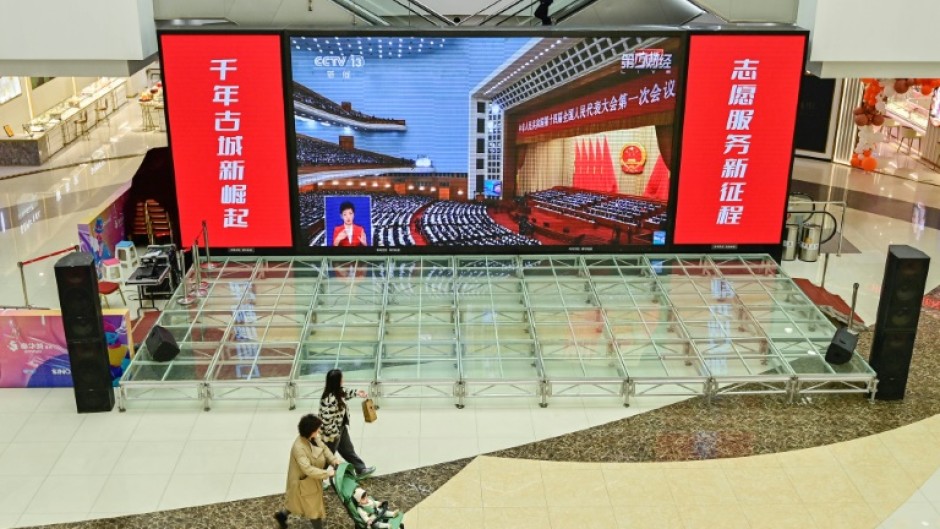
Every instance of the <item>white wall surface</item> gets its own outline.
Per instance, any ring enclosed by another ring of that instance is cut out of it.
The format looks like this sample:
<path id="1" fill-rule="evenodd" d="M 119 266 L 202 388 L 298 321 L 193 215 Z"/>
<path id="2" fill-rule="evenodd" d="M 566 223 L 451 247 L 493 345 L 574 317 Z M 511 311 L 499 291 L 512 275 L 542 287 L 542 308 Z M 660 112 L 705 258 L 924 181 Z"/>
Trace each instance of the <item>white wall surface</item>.
<path id="1" fill-rule="evenodd" d="M 156 52 L 155 26 L 153 16 L 152 0 L 0 0 L 0 60 L 37 60 L 44 61 L 71 60 L 141 60 Z"/>
<path id="2" fill-rule="evenodd" d="M 824 77 L 940 77 L 940 54 L 937 50 L 937 25 L 940 20 L 940 0 L 904 0 L 888 3 L 878 0 L 800 0 L 797 24 L 811 30 L 810 70 Z"/>
<path id="3" fill-rule="evenodd" d="M 699 5 L 709 11 L 731 22 L 768 22 L 787 23 L 791 24 L 796 22 L 799 0 L 697 0 Z"/>

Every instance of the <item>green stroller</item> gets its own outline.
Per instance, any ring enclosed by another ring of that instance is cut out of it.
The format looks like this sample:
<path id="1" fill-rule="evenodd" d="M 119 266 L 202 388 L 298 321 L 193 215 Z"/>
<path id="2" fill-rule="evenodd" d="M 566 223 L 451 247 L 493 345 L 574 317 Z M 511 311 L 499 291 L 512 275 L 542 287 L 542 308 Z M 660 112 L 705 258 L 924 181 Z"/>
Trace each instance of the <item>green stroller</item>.
<path id="1" fill-rule="evenodd" d="M 370 529 L 366 522 L 362 519 L 358 511 L 358 505 L 353 496 L 355 489 L 359 486 L 354 469 L 350 464 L 344 462 L 339 465 L 333 478 L 331 478 L 331 483 L 338 496 L 355 525 L 355 529 Z M 390 529 L 404 529 L 403 518 L 405 513 L 399 512 L 395 517 L 385 520 L 388 524 Z M 383 518 L 380 511 L 378 518 Z M 384 507 L 379 510 L 384 511 Z"/>

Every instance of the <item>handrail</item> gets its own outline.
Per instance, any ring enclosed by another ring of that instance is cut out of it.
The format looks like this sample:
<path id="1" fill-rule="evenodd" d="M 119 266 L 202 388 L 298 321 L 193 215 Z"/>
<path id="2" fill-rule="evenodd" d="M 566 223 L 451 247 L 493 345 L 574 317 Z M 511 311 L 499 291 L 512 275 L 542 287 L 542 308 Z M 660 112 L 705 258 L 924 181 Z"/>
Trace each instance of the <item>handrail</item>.
<path id="1" fill-rule="evenodd" d="M 350 0 L 333 0 L 334 3 L 345 9 L 349 12 L 376 26 L 390 26 L 391 24 L 376 14 Z"/>
<path id="2" fill-rule="evenodd" d="M 786 212 L 788 215 L 792 213 L 807 213 L 811 215 L 818 214 L 825 214 L 831 217 L 839 235 L 839 240 L 836 255 L 841 256 L 843 246 L 845 217 L 847 208 L 847 202 L 843 201 L 809 201 L 799 205 L 807 205 L 813 208 L 811 210 L 799 209 L 793 209 L 787 208 Z M 834 205 L 842 208 L 842 212 L 838 221 L 834 215 L 825 210 L 817 210 L 815 205 L 820 205 L 825 206 Z M 827 242 L 833 238 L 834 234 L 821 243 Z"/>
<path id="3" fill-rule="evenodd" d="M 414 9 L 409 5 L 404 4 L 401 0 L 390 0 L 401 7 L 405 8 L 409 12 L 419 17 L 429 23 L 436 26 L 438 25 L 430 18 L 426 15 Z M 409 4 L 411 3 L 409 0 Z"/>
<path id="4" fill-rule="evenodd" d="M 154 237 L 152 225 L 149 212 L 149 199 L 144 199 L 144 217 L 145 225 L 147 232 L 148 242 L 149 246 L 154 244 Z"/>
<path id="5" fill-rule="evenodd" d="M 597 1 L 598 0 L 576 0 L 559 9 L 558 9 L 552 17 L 556 24 L 564 21 Z"/>
<path id="6" fill-rule="evenodd" d="M 502 20 L 498 21 L 494 25 L 498 26 L 520 15 L 524 11 L 532 8 L 536 6 L 539 2 L 539 0 L 532 0 L 531 2 L 512 13 Z M 526 1 L 522 0 L 518 3 L 523 3 Z"/>
<path id="7" fill-rule="evenodd" d="M 573 16 L 585 8 L 596 2 L 598 0 L 575 0 L 559 8 L 553 14 L 552 12 L 549 16 L 555 25 Z M 517 16 L 523 11 L 536 5 L 539 0 L 535 0 L 528 5 L 508 16 L 494 25 L 501 25 L 512 18 Z M 531 18 L 521 21 L 518 25 L 525 25 Z"/>
<path id="8" fill-rule="evenodd" d="M 527 0 L 519 0 L 514 3 L 508 5 L 495 13 L 488 16 L 483 19 L 477 26 L 484 26 L 488 21 L 503 15 L 507 11 L 523 3 L 527 2 Z M 539 0 L 535 0 L 535 2 L 531 2 L 528 7 L 530 7 L 535 4 Z M 524 8 L 509 16 L 513 16 L 526 8 Z M 499 25 L 500 23 L 495 24 Z"/>
<path id="9" fill-rule="evenodd" d="M 412 4 L 419 7 L 432 17 L 442 22 L 447 26 L 455 26 L 456 23 L 417 0 L 408 0 L 408 9 L 416 14 L 420 15 L 410 7 Z M 392 0 L 404 7 L 400 0 Z M 421 16 L 426 20 L 426 17 Z"/>
<path id="10" fill-rule="evenodd" d="M 463 18 L 462 21 L 456 23 L 455 25 L 459 26 L 463 22 L 472 19 L 472 18 L 482 14 L 485 11 L 491 8 L 504 1 L 505 0 L 494 0 L 493 2 L 482 8 L 476 12 Z"/>

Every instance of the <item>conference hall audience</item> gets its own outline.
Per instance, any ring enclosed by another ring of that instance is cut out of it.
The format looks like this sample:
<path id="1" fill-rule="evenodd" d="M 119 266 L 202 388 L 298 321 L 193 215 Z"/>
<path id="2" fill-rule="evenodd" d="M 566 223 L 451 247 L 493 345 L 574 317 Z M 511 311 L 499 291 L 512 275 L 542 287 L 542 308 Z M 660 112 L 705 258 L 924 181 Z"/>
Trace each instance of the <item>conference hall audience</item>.
<path id="1" fill-rule="evenodd" d="M 356 149 L 349 150 L 341 148 L 338 144 L 331 143 L 300 134 L 296 134 L 296 158 L 299 165 L 304 166 L 366 166 L 414 167 L 414 160 L 394 157 L 368 151 Z"/>
<path id="2" fill-rule="evenodd" d="M 294 91 L 293 96 L 294 100 L 309 106 L 336 116 L 343 117 L 359 121 L 379 124 L 384 123 L 401 124 L 403 120 L 398 120 L 387 118 L 380 118 L 351 109 L 346 109 L 340 104 L 306 87 L 299 83 L 294 82 Z"/>

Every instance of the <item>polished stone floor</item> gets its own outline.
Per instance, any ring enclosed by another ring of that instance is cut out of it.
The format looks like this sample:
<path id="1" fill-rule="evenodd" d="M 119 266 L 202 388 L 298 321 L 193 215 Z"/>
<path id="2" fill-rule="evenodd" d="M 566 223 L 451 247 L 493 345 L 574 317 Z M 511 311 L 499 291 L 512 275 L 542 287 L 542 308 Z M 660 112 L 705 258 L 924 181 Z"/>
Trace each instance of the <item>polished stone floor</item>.
<path id="1" fill-rule="evenodd" d="M 519 527 L 755 527 L 936 527 L 940 520 L 934 505 L 940 505 L 940 451 L 935 449 L 940 439 L 940 351 L 930 346 L 940 335 L 940 312 L 924 312 L 906 400 L 899 402 L 871 402 L 856 395 L 818 397 L 795 405 L 769 397 L 726 397 L 709 405 L 700 399 L 693 399 L 609 423 L 480 456 L 381 475 L 364 482 L 373 495 L 406 510 L 407 527 L 433 528 L 472 527 L 512 528 Z M 281 502 L 281 494 L 244 500 L 57 526 L 79 529 L 157 527 L 258 527 L 271 522 L 266 518 Z M 328 515 L 333 527 L 349 525 L 335 495 L 328 493 Z M 864 334 L 858 349 L 870 348 L 870 334 Z M 382 410 L 379 423 L 396 418 Z M 447 410 L 446 414 L 462 414 L 465 410 Z"/>
<path id="2" fill-rule="evenodd" d="M 624 409 L 618 401 L 572 399 L 541 409 L 529 402 L 470 402 L 465 410 L 455 410 L 451 401 L 392 401 L 381 408 L 379 421 L 366 426 L 355 417 L 351 431 L 358 450 L 381 471 L 369 484 L 374 493 L 408 510 L 408 527 L 749 527 L 936 527 L 940 522 L 940 475 L 936 474 L 938 396 L 936 346 L 940 325 L 935 312 L 925 312 L 907 399 L 903 402 L 870 404 L 859 396 L 821 397 L 789 406 L 778 397 L 721 397 L 710 407 L 699 400 L 645 398 Z M 162 527 L 275 527 L 268 514 L 281 502 L 287 454 L 298 415 L 314 409 L 316 403 L 303 400 L 295 412 L 265 404 L 225 403 L 206 413 L 198 406 L 144 405 L 119 414 L 76 416 L 69 390 L 1 390 L 0 395 L 0 528 L 56 523 L 73 528 Z M 147 148 L 165 144 L 165 135 L 140 131 L 139 112 L 127 105 L 85 143 L 54 157 L 49 165 L 70 167 L 0 180 L 0 306 L 23 303 L 16 262 L 75 244 L 75 226 L 102 207 L 101 201 L 128 182 Z M 796 160 L 793 177 L 819 199 L 849 199 L 845 236 L 859 251 L 831 257 L 825 286 L 849 300 L 852 282 L 862 283 L 858 309 L 868 324 L 874 321 L 887 244 L 909 244 L 940 258 L 940 231 L 935 218 L 940 186 L 808 160 Z M 27 270 L 31 301 L 39 306 L 56 306 L 50 262 Z M 784 264 L 788 274 L 822 282 L 822 260 Z M 329 495 L 331 527 L 350 525 Z M 932 267 L 927 289 L 940 286 L 940 267 Z M 699 498 L 688 504 L 677 501 L 697 492 Z M 760 490 L 779 494 L 772 498 L 749 493 Z M 868 354 L 865 336 L 858 351 Z M 760 468 L 760 480 L 747 472 Z"/>

